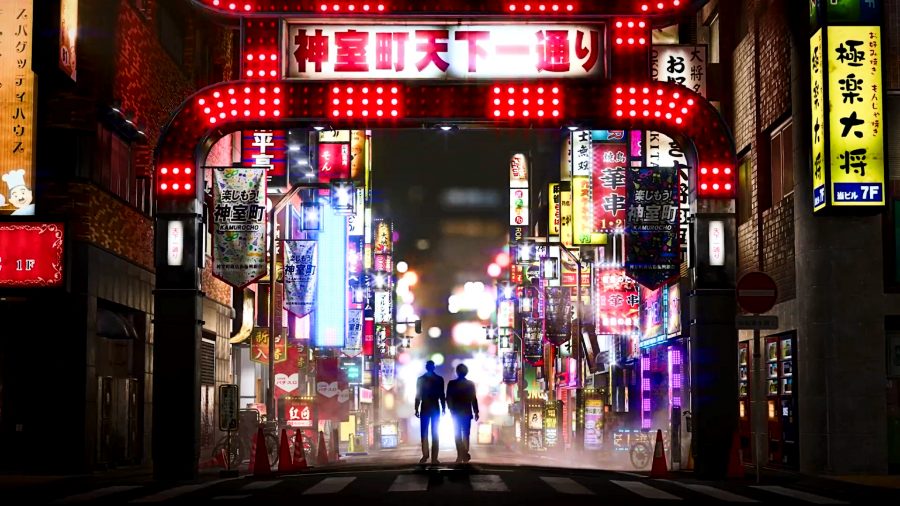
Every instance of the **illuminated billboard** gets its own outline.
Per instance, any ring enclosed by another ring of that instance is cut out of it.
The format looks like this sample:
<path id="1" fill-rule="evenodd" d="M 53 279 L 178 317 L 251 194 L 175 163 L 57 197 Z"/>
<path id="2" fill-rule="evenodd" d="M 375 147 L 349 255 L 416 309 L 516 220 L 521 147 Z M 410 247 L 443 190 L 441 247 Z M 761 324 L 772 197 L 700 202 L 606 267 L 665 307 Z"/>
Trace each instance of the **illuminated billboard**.
<path id="1" fill-rule="evenodd" d="M 322 217 L 323 225 L 322 230 L 318 235 L 319 250 L 318 267 L 320 282 L 316 284 L 316 306 L 314 343 L 316 347 L 340 348 L 345 346 L 347 327 L 348 296 L 347 269 L 347 228 L 345 216 L 335 214 L 329 205 L 325 203 Z"/>
<path id="2" fill-rule="evenodd" d="M 820 211 L 829 208 L 863 207 L 882 207 L 885 203 L 884 133 L 881 29 L 877 26 L 831 26 L 817 31 L 810 40 L 810 67 L 812 78 L 811 96 L 813 189 L 814 211 Z"/>

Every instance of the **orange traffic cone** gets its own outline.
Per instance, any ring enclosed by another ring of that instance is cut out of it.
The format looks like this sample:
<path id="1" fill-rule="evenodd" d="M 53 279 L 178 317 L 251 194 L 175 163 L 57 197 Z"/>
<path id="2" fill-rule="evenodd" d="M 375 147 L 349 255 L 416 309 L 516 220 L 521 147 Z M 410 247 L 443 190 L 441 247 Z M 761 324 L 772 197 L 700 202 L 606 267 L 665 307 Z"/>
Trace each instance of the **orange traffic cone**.
<path id="1" fill-rule="evenodd" d="M 255 476 L 267 476 L 271 474 L 271 466 L 268 459 L 268 454 L 266 446 L 264 431 L 262 426 L 260 426 L 256 436 L 255 451 L 251 453 L 251 473 Z"/>
<path id="2" fill-rule="evenodd" d="M 319 430 L 319 437 L 318 450 L 316 458 L 316 464 L 321 466 L 322 465 L 327 465 L 329 462 L 327 449 L 324 432 Z"/>
<path id="3" fill-rule="evenodd" d="M 295 471 L 299 471 L 308 469 L 308 464 L 305 455 L 305 451 L 303 444 L 302 431 L 298 428 L 296 431 L 294 441 L 293 468 Z"/>
<path id="4" fill-rule="evenodd" d="M 290 472 L 294 470 L 294 466 L 292 461 L 290 445 L 286 429 L 282 428 L 279 451 L 278 472 Z"/>
<path id="5" fill-rule="evenodd" d="M 735 430 L 730 452 L 727 473 L 726 477 L 730 479 L 743 479 L 745 476 L 745 470 L 742 462 L 740 442 L 740 438 L 737 430 Z"/>
<path id="6" fill-rule="evenodd" d="M 650 478 L 666 478 L 668 475 L 667 465 L 662 434 L 663 433 L 658 428 L 652 463 L 652 467 L 650 473 Z"/>

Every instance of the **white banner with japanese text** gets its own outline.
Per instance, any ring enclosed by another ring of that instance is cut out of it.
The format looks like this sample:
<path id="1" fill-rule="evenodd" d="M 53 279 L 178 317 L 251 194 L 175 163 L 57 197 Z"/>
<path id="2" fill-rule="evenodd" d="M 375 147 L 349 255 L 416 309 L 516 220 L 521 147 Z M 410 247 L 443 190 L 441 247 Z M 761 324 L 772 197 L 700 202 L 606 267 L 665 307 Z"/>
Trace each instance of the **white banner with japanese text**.
<path id="1" fill-rule="evenodd" d="M 318 253 L 318 243 L 314 241 L 289 240 L 284 242 L 285 246 L 284 287 L 284 308 L 291 313 L 299 317 L 306 316 L 314 310 L 317 279 Z"/>
<path id="2" fill-rule="evenodd" d="M 234 287 L 241 288 L 263 277 L 267 271 L 266 261 L 267 217 L 265 202 L 266 188 L 266 170 L 237 168 L 213 171 L 214 228 L 213 239 L 213 274 Z"/>
<path id="3" fill-rule="evenodd" d="M 442 24 L 422 25 L 312 25 L 289 22 L 285 28 L 287 78 L 318 80 L 341 79 L 425 79 L 578 78 L 603 76 L 604 72 L 602 25 L 543 24 L 525 25 Z"/>

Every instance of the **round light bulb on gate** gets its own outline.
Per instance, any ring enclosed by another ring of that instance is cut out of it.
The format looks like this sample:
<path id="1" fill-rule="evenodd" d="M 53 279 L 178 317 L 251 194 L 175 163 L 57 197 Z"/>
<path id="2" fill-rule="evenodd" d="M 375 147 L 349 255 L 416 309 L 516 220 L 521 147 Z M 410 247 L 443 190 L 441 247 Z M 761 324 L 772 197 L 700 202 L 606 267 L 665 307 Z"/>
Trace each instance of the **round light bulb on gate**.
<path id="1" fill-rule="evenodd" d="M 185 191 L 190 191 L 191 189 L 191 184 L 189 183 L 185 183 L 184 187 Z"/>
<path id="2" fill-rule="evenodd" d="M 162 183 L 160 184 L 160 188 L 162 191 L 166 191 L 168 188 L 168 184 L 164 183 Z"/>
<path id="3" fill-rule="evenodd" d="M 172 189 L 177 191 L 179 188 L 180 187 L 178 183 L 174 183 L 172 186 Z"/>

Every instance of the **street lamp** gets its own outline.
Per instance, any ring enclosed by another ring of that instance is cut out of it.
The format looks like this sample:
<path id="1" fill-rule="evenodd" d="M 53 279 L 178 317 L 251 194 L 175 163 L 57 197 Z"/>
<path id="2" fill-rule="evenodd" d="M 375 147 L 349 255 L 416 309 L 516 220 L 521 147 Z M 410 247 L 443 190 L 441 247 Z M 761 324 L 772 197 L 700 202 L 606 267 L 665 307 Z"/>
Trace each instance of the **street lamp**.
<path id="1" fill-rule="evenodd" d="M 308 231 L 317 231 L 321 230 L 322 205 L 317 202 L 303 202 L 301 205 L 301 214 L 302 218 L 301 223 L 301 230 Z"/>
<path id="2" fill-rule="evenodd" d="M 353 194 L 354 187 L 352 181 L 348 180 L 335 179 L 331 181 L 331 205 L 337 214 L 349 215 L 354 213 L 354 201 Z"/>

